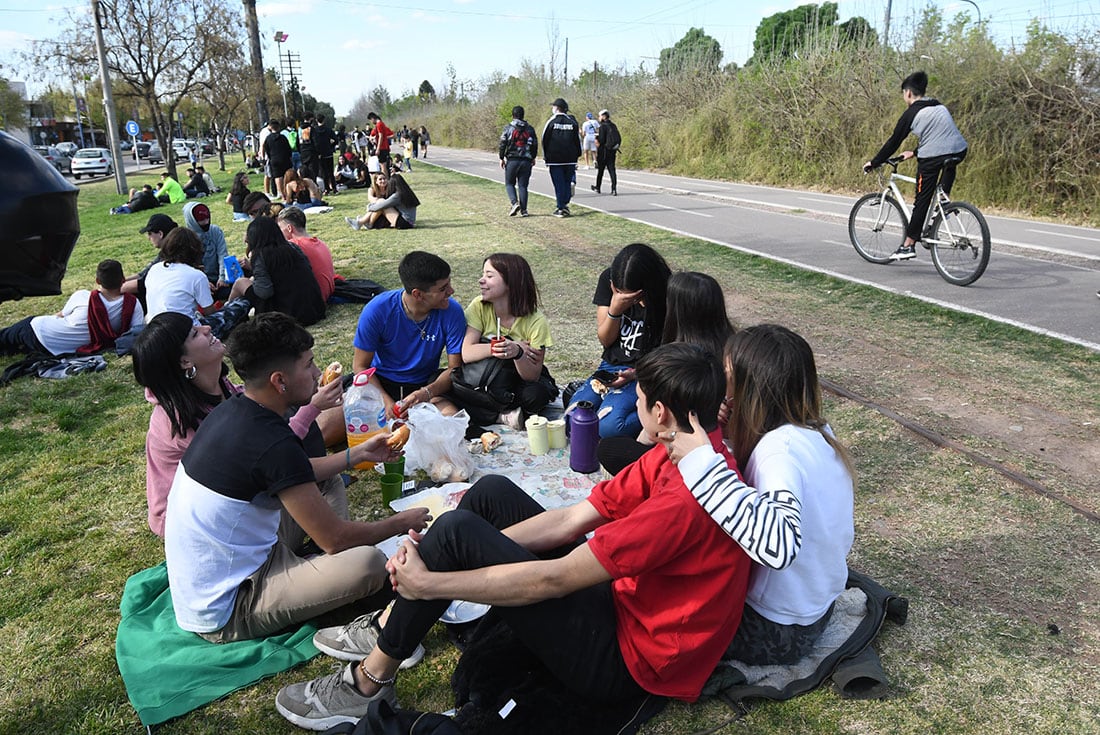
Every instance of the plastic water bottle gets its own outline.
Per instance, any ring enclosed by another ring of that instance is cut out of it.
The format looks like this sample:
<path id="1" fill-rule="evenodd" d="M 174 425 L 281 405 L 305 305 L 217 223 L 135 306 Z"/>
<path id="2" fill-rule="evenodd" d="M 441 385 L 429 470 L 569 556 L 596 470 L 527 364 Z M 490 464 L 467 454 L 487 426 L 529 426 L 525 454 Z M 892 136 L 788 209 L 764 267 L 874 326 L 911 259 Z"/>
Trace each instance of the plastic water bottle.
<path id="1" fill-rule="evenodd" d="M 593 404 L 588 401 L 579 401 L 569 416 L 570 430 L 570 466 L 573 471 L 587 474 L 599 470 L 599 464 L 597 453 L 597 448 L 599 440 L 599 420 Z"/>
<path id="2" fill-rule="evenodd" d="M 387 422 L 385 407 L 380 390 L 368 381 L 374 372 L 374 367 L 354 375 L 353 383 L 344 396 L 343 407 L 348 446 L 353 447 L 365 442 L 368 438 L 385 429 Z M 363 462 L 354 466 L 357 469 L 373 469 L 375 462 Z"/>

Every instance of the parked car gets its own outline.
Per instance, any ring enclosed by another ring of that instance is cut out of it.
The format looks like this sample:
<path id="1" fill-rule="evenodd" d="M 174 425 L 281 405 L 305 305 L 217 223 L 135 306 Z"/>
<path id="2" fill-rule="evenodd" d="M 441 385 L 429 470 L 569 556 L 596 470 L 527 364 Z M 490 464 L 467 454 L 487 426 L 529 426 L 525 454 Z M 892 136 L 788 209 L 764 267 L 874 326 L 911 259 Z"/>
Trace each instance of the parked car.
<path id="1" fill-rule="evenodd" d="M 77 143 L 70 141 L 63 141 L 56 144 L 55 146 L 62 154 L 72 158 L 79 149 L 79 145 Z"/>
<path id="2" fill-rule="evenodd" d="M 147 156 L 148 160 L 151 164 L 164 162 L 164 157 L 160 146 L 157 141 L 150 141 Z"/>
<path id="3" fill-rule="evenodd" d="M 128 140 L 129 139 L 125 139 L 120 141 L 119 146 L 121 151 L 128 151 L 132 150 L 133 145 L 132 141 Z"/>
<path id="4" fill-rule="evenodd" d="M 148 158 L 151 145 L 151 143 L 146 141 L 138 141 L 136 144 L 139 159 L 140 158 Z"/>
<path id="5" fill-rule="evenodd" d="M 60 173 L 64 174 L 69 172 L 71 159 L 54 146 L 34 146 L 34 150 L 38 152 L 44 158 Z"/>
<path id="6" fill-rule="evenodd" d="M 186 162 L 190 160 L 191 150 L 188 146 L 181 142 L 174 141 L 172 147 L 172 152 L 176 160 Z"/>
<path id="7" fill-rule="evenodd" d="M 71 168 L 74 178 L 78 179 L 83 175 L 112 175 L 113 169 L 112 156 L 110 150 L 103 148 L 85 148 L 78 151 L 72 160 Z"/>
<path id="8" fill-rule="evenodd" d="M 213 155 L 215 152 L 214 142 L 208 138 L 204 138 L 199 141 L 200 150 L 203 155 Z"/>

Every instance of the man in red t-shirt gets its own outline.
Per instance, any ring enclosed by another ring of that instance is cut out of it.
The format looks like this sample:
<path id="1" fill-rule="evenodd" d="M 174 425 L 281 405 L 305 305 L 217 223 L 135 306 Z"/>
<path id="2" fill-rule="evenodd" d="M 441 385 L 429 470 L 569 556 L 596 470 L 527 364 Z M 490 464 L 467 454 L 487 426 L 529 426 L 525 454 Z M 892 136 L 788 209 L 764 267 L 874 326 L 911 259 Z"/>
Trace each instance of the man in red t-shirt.
<path id="1" fill-rule="evenodd" d="M 306 232 L 306 215 L 299 207 L 291 206 L 283 209 L 276 218 L 280 228 L 288 241 L 298 246 L 309 261 L 314 276 L 318 284 L 323 300 L 327 303 L 335 289 L 335 275 L 331 251 L 324 242 Z"/>
<path id="2" fill-rule="evenodd" d="M 373 141 L 378 159 L 383 171 L 388 177 L 390 173 L 390 139 L 394 136 L 393 131 L 388 128 L 376 113 L 370 112 L 368 115 L 368 119 L 374 126 L 370 136 L 371 140 Z"/>
<path id="3" fill-rule="evenodd" d="M 570 507 L 547 511 L 504 477 L 488 476 L 467 491 L 458 509 L 439 518 L 425 535 L 413 533 L 387 564 L 398 598 L 384 623 L 377 617 L 317 632 L 314 642 L 323 652 L 356 662 L 326 678 L 286 687 L 277 696 L 277 710 L 294 723 L 314 730 L 362 717 L 372 700 L 395 701 L 393 681 L 401 662 L 413 655 L 422 638 L 454 599 L 487 603 L 568 690 L 590 701 L 640 702 L 650 695 L 694 701 L 739 626 L 750 566 L 748 555 L 708 516 L 686 488 L 663 443 L 657 442 L 653 449 L 612 479 L 597 484 L 588 499 Z M 722 441 L 716 415 L 727 384 L 719 360 L 698 346 L 674 342 L 651 351 L 636 363 L 638 413 L 645 431 L 654 439 L 671 431 L 690 431 L 689 412 L 696 412 L 714 447 L 735 466 Z"/>

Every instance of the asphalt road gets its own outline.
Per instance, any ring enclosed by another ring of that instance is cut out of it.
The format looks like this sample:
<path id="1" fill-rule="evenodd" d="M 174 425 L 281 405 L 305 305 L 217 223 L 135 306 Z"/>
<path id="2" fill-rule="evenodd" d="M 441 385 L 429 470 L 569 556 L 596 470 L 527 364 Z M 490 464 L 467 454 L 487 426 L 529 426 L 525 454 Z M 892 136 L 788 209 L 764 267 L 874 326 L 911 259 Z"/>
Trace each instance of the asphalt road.
<path id="1" fill-rule="evenodd" d="M 601 196 L 590 190 L 597 171 L 579 168 L 572 209 L 583 206 L 786 263 L 1017 326 L 1100 351 L 1100 230 L 987 215 L 994 246 L 987 272 L 969 287 L 952 286 L 938 275 L 927 252 L 919 248 L 917 260 L 878 266 L 862 260 L 850 245 L 846 222 L 855 197 L 704 180 L 619 169 L 617 197 L 610 197 L 606 174 Z M 425 162 L 501 183 L 501 213 L 507 215 L 508 201 L 503 189 L 503 174 L 496 154 L 432 146 Z M 532 175 L 530 192 L 552 197 L 553 192 L 546 167 L 539 162 Z M 553 201 L 543 205 L 531 204 L 532 214 L 551 213 Z"/>

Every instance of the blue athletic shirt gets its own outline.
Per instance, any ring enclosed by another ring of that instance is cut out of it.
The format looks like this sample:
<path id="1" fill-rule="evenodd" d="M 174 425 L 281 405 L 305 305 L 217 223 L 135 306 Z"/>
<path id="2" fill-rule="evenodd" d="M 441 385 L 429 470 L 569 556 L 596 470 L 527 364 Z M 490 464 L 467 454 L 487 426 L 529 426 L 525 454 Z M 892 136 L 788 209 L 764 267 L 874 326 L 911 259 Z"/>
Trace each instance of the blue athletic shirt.
<path id="1" fill-rule="evenodd" d="M 376 296 L 364 308 L 359 319 L 353 344 L 358 349 L 374 353 L 372 365 L 382 377 L 398 383 L 426 384 L 439 368 L 441 354 L 445 348 L 448 354 L 460 354 L 466 328 L 466 322 L 463 309 L 454 298 L 449 298 L 447 309 L 431 311 L 422 323 L 414 323 L 406 314 L 401 301 L 402 289 L 396 289 Z"/>

